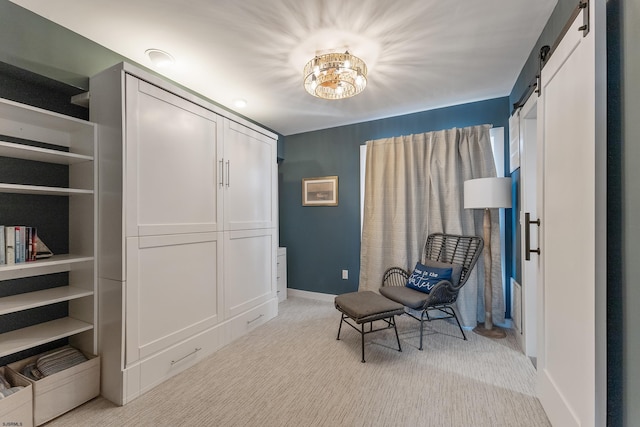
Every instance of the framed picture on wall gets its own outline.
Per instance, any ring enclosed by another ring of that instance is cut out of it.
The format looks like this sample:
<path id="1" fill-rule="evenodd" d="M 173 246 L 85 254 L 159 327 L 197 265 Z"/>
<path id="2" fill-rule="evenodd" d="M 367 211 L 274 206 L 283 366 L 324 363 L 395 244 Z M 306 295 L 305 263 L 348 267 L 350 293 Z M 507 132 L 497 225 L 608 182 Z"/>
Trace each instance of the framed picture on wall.
<path id="1" fill-rule="evenodd" d="M 338 206 L 338 176 L 328 176 L 326 177 L 304 178 L 302 180 L 302 206 Z"/>

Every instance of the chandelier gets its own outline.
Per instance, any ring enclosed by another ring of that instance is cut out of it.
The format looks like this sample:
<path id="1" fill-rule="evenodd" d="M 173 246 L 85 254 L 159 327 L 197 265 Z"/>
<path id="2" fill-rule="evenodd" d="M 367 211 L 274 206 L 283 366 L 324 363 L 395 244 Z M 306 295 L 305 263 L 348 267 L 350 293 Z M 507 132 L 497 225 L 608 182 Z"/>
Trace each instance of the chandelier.
<path id="1" fill-rule="evenodd" d="M 351 97 L 356 95 L 363 91 L 366 86 L 367 80 L 367 67 L 363 60 L 352 55 L 347 51 L 344 53 L 331 53 L 318 55 L 306 64 L 304 68 L 304 85 L 307 92 L 314 96 L 325 99 L 342 99 Z"/>

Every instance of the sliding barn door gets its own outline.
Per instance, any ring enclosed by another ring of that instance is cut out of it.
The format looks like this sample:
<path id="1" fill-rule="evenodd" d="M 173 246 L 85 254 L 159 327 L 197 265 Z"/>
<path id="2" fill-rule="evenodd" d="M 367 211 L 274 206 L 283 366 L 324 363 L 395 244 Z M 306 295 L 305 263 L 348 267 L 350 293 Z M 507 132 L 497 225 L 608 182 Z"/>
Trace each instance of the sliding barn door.
<path id="1" fill-rule="evenodd" d="M 539 171 L 538 201 L 541 223 L 540 233 L 539 294 L 538 392 L 541 402 L 552 424 L 559 427 L 593 427 L 605 425 L 606 393 L 604 329 L 605 315 L 606 223 L 605 170 L 606 162 L 601 118 L 601 72 L 597 58 L 597 32 L 604 29 L 594 27 L 597 10 L 593 5 L 580 13 L 543 68 L 541 76 L 541 96 L 538 102 Z M 582 28 L 585 19 L 590 20 L 588 34 Z"/>

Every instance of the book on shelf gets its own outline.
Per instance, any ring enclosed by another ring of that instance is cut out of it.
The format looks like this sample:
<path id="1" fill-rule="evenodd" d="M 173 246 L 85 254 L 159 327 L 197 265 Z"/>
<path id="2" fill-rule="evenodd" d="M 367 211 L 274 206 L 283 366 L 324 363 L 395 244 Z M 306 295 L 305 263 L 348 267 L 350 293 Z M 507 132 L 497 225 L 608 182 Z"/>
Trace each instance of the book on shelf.
<path id="1" fill-rule="evenodd" d="M 24 248 L 25 234 L 25 226 L 15 226 L 15 263 L 21 263 L 25 262 Z"/>
<path id="2" fill-rule="evenodd" d="M 5 259 L 0 264 L 11 264 L 28 262 L 51 257 L 53 253 L 41 239 L 39 238 L 36 227 L 22 226 L 0 226 L 2 239 L 0 241 L 1 247 L 0 254 L 0 260 Z"/>
<path id="3" fill-rule="evenodd" d="M 15 226 L 5 226 L 5 252 L 6 264 L 15 264 Z"/>

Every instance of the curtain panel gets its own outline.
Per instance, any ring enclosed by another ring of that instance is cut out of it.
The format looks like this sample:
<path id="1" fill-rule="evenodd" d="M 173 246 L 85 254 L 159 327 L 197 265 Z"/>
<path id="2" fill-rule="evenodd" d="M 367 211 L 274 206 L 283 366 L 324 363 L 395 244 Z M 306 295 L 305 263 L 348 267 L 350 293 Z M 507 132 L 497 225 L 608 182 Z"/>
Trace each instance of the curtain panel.
<path id="1" fill-rule="evenodd" d="M 470 179 L 497 176 L 489 134 L 490 125 L 480 125 L 377 140 L 367 142 L 363 229 L 361 248 L 360 290 L 377 291 L 381 285 L 383 273 L 388 267 L 401 266 L 411 272 L 417 261 L 422 259 L 424 246 L 428 235 L 435 232 L 466 235 L 483 235 L 483 210 L 463 209 L 463 182 Z M 475 327 L 477 323 L 484 321 L 484 297 L 483 292 L 484 264 L 481 256 L 465 285 L 461 290 L 457 302 L 460 320 L 464 327 Z M 495 284 L 502 283 L 499 225 L 497 208 L 492 214 L 492 279 Z M 493 318 L 495 323 L 504 323 L 504 300 L 502 286 L 493 286 Z"/>

